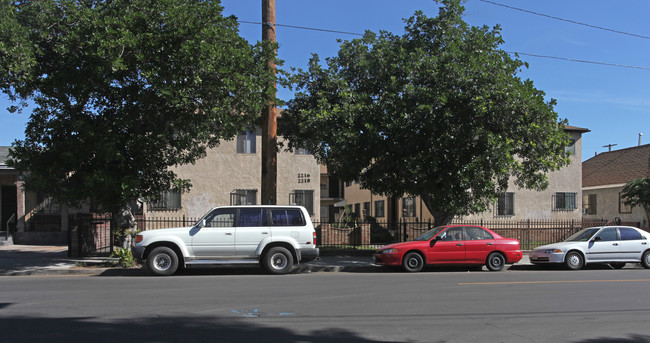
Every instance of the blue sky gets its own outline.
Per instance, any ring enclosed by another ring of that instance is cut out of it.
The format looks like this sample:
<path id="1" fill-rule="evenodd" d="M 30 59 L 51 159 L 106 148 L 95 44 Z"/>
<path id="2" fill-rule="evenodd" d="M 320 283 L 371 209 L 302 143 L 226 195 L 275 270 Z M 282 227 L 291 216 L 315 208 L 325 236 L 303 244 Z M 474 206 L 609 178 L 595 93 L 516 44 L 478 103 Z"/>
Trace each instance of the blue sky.
<path id="1" fill-rule="evenodd" d="M 583 160 L 605 151 L 604 145 L 615 144 L 613 150 L 637 146 L 639 133 L 644 133 L 643 144 L 650 143 L 650 26 L 646 23 L 650 14 L 650 0 L 621 0 L 614 3 L 602 0 L 550 0 L 546 1 L 490 0 L 492 2 L 540 14 L 536 15 L 478 0 L 470 0 L 465 3 L 465 21 L 474 26 L 500 24 L 505 43 L 502 47 L 505 51 L 520 52 L 520 58 L 531 66 L 521 73 L 520 77 L 530 79 L 551 98 L 557 99 L 556 111 L 572 125 L 587 128 L 592 131 L 583 135 Z M 437 5 L 431 0 L 330 0 L 326 1 L 306 0 L 276 0 L 276 24 L 358 33 L 383 30 L 403 34 L 403 18 L 409 17 L 418 9 L 430 16 L 438 15 Z M 350 40 L 359 36 L 284 27 L 277 27 L 278 56 L 286 62 L 283 68 L 295 67 L 304 68 L 312 53 L 318 53 L 322 59 L 337 54 L 339 44 L 336 39 Z M 21 115 L 9 114 L 5 109 L 8 102 L 5 96 L 0 101 L 0 145 L 10 145 L 14 140 L 23 138 L 28 111 Z M 237 16 L 240 21 L 261 22 L 261 0 L 223 0 L 224 14 Z M 240 34 L 251 42 L 261 40 L 261 26 L 256 24 L 241 23 Z M 627 33 L 623 34 L 553 19 L 548 17 L 555 17 Z M 292 93 L 281 89 L 278 94 L 281 99 L 289 100 Z M 556 58 L 543 58 L 523 54 L 542 55 Z M 602 64 L 580 62 L 568 60 L 590 61 Z"/>

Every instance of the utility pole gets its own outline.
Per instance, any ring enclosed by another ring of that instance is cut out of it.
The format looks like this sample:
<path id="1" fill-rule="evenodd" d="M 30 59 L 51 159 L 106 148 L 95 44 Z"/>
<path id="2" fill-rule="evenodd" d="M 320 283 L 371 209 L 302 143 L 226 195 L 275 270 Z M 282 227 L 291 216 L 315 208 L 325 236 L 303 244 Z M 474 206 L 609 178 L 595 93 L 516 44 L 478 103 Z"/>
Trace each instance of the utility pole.
<path id="1" fill-rule="evenodd" d="M 602 146 L 605 148 L 608 148 L 608 151 L 611 152 L 611 148 L 614 146 L 617 146 L 617 144 L 610 144 Z"/>
<path id="2" fill-rule="evenodd" d="M 277 204 L 277 112 L 273 100 L 269 98 L 269 103 L 262 111 L 262 164 L 261 187 L 261 203 L 265 205 L 269 204 L 273 205 Z M 275 0 L 262 0 L 262 42 L 272 44 L 276 43 L 275 8 Z M 269 60 L 268 67 L 272 72 L 275 78 L 276 72 L 276 66 L 274 60 Z M 274 82 L 268 86 L 273 88 L 272 93 L 272 98 L 275 98 L 276 92 L 276 83 Z"/>

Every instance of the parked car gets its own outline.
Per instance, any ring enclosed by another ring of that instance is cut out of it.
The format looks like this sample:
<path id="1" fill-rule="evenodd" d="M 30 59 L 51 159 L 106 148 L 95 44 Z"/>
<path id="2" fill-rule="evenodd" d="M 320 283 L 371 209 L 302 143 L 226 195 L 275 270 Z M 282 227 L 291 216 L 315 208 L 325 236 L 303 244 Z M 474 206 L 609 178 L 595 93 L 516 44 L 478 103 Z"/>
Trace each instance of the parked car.
<path id="1" fill-rule="evenodd" d="M 260 264 L 269 272 L 275 274 L 285 274 L 291 271 L 294 265 L 316 259 L 319 255 L 319 250 L 316 246 L 316 233 L 308 213 L 304 207 L 296 206 L 230 206 L 214 208 L 210 211 L 194 225 L 190 227 L 145 231 L 136 236 L 136 244 L 132 250 L 134 257 L 145 260 L 151 272 L 157 275 L 170 275 L 175 273 L 179 267 L 208 265 Z"/>
<path id="2" fill-rule="evenodd" d="M 534 264 L 564 264 L 568 269 L 579 270 L 589 263 L 600 263 L 609 264 L 614 268 L 619 269 L 624 267 L 627 262 L 641 263 L 644 268 L 650 268 L 650 234 L 635 227 L 617 226 L 603 226 L 586 228 L 572 235 L 562 242 L 537 247 L 531 252 L 530 261 Z"/>
<path id="3" fill-rule="evenodd" d="M 377 249 L 374 258 L 376 264 L 387 266 L 401 266 L 406 272 L 417 272 L 422 270 L 425 265 L 442 264 L 477 265 L 486 265 L 490 271 L 501 271 L 506 264 L 513 264 L 521 260 L 522 256 L 519 245 L 519 241 L 515 239 L 504 238 L 487 228 L 476 226 L 449 225 L 434 228 L 413 241 L 387 245 Z"/>

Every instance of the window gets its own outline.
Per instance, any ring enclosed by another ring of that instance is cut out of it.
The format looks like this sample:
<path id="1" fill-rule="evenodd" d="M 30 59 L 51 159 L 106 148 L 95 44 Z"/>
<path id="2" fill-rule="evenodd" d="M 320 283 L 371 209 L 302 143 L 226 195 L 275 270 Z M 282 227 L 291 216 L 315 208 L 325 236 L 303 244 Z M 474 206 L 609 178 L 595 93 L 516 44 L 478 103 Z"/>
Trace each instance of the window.
<path id="1" fill-rule="evenodd" d="M 627 205 L 624 203 L 626 199 L 619 192 L 619 213 L 631 213 L 632 211 L 632 207 L 631 205 Z"/>
<path id="2" fill-rule="evenodd" d="M 603 230 L 596 236 L 600 238 L 600 241 L 618 241 L 616 228 L 608 228 Z"/>
<path id="3" fill-rule="evenodd" d="M 375 217 L 380 218 L 386 217 L 385 216 L 384 210 L 385 206 L 385 201 L 383 200 L 379 200 L 375 201 Z"/>
<path id="4" fill-rule="evenodd" d="M 230 208 L 228 209 L 217 209 L 211 212 L 204 218 L 206 227 L 234 227 L 235 221 L 235 217 L 236 209 Z"/>
<path id="5" fill-rule="evenodd" d="M 463 232 L 463 228 L 461 227 L 454 227 L 456 228 L 451 228 L 447 230 L 440 235 L 440 240 L 445 241 L 460 241 L 464 240 Z"/>
<path id="6" fill-rule="evenodd" d="M 358 203 L 354 205 L 354 214 L 355 218 L 359 218 L 360 216 L 360 204 Z"/>
<path id="7" fill-rule="evenodd" d="M 249 130 L 238 135 L 236 141 L 237 148 L 237 153 L 246 154 L 256 154 L 256 132 Z"/>
<path id="8" fill-rule="evenodd" d="M 576 193 L 564 192 L 558 192 L 553 195 L 553 211 L 571 211 L 577 209 L 576 202 Z"/>
<path id="9" fill-rule="evenodd" d="M 466 231 L 467 239 L 470 240 L 488 240 L 493 239 L 493 236 L 487 231 L 481 228 L 477 227 L 466 227 Z"/>
<path id="10" fill-rule="evenodd" d="M 272 226 L 305 226 L 306 222 L 302 215 L 301 211 L 297 209 L 271 209 Z"/>
<path id="11" fill-rule="evenodd" d="M 514 192 L 507 192 L 498 196 L 497 203 L 497 207 L 496 212 L 497 216 L 510 216 L 514 215 Z"/>
<path id="12" fill-rule="evenodd" d="M 644 239 L 642 235 L 637 231 L 631 228 L 619 228 L 619 232 L 620 234 L 621 240 L 642 240 Z"/>
<path id="13" fill-rule="evenodd" d="M 370 204 L 372 203 L 368 202 L 364 202 L 363 205 L 363 211 L 364 217 L 372 215 L 370 209 L 371 211 Z"/>
<path id="14" fill-rule="evenodd" d="M 181 209 L 181 192 L 174 190 L 170 190 L 161 193 L 158 198 L 154 199 L 149 205 L 151 210 L 176 210 Z"/>
<path id="15" fill-rule="evenodd" d="M 402 205 L 403 217 L 415 217 L 416 215 L 416 209 L 415 198 L 413 197 L 407 197 L 402 199 Z"/>
<path id="16" fill-rule="evenodd" d="M 257 195 L 257 190 L 251 189 L 237 189 L 230 193 L 230 206 L 239 205 L 256 205 Z"/>
<path id="17" fill-rule="evenodd" d="M 269 225 L 267 220 L 266 211 L 259 208 L 243 208 L 239 209 L 239 213 L 238 226 L 241 227 L 250 227 L 267 226 Z"/>
<path id="18" fill-rule="evenodd" d="M 597 196 L 598 195 L 594 194 L 583 195 L 583 203 L 582 205 L 584 214 L 588 214 L 593 215 L 597 214 Z"/>
<path id="19" fill-rule="evenodd" d="M 290 203 L 305 207 L 310 215 L 314 213 L 314 190 L 294 190 L 294 192 L 290 193 L 290 197 L 289 201 Z"/>
<path id="20" fill-rule="evenodd" d="M 565 152 L 569 152 L 571 155 L 575 155 L 576 154 L 575 147 L 576 139 L 571 138 L 569 141 L 569 143 L 566 147 L 565 145 Z"/>

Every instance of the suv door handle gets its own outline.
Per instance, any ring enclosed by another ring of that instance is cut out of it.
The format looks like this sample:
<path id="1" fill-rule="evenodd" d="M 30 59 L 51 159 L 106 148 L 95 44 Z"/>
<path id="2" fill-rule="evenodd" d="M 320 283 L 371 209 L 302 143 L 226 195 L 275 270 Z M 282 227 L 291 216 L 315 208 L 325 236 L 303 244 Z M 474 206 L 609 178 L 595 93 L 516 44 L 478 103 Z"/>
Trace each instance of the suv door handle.
<path id="1" fill-rule="evenodd" d="M 643 242 L 640 244 L 644 245 L 647 245 L 647 242 Z"/>
<path id="2" fill-rule="evenodd" d="M 455 245 L 459 246 L 463 246 L 463 243 L 458 243 Z"/>
<path id="3" fill-rule="evenodd" d="M 613 243 L 613 246 L 617 246 L 620 244 L 616 243 Z"/>
<path id="4" fill-rule="evenodd" d="M 226 232 L 225 235 L 232 235 L 232 232 Z"/>
<path id="5" fill-rule="evenodd" d="M 495 243 L 489 242 L 491 243 L 487 243 L 487 245 L 493 245 Z"/>

